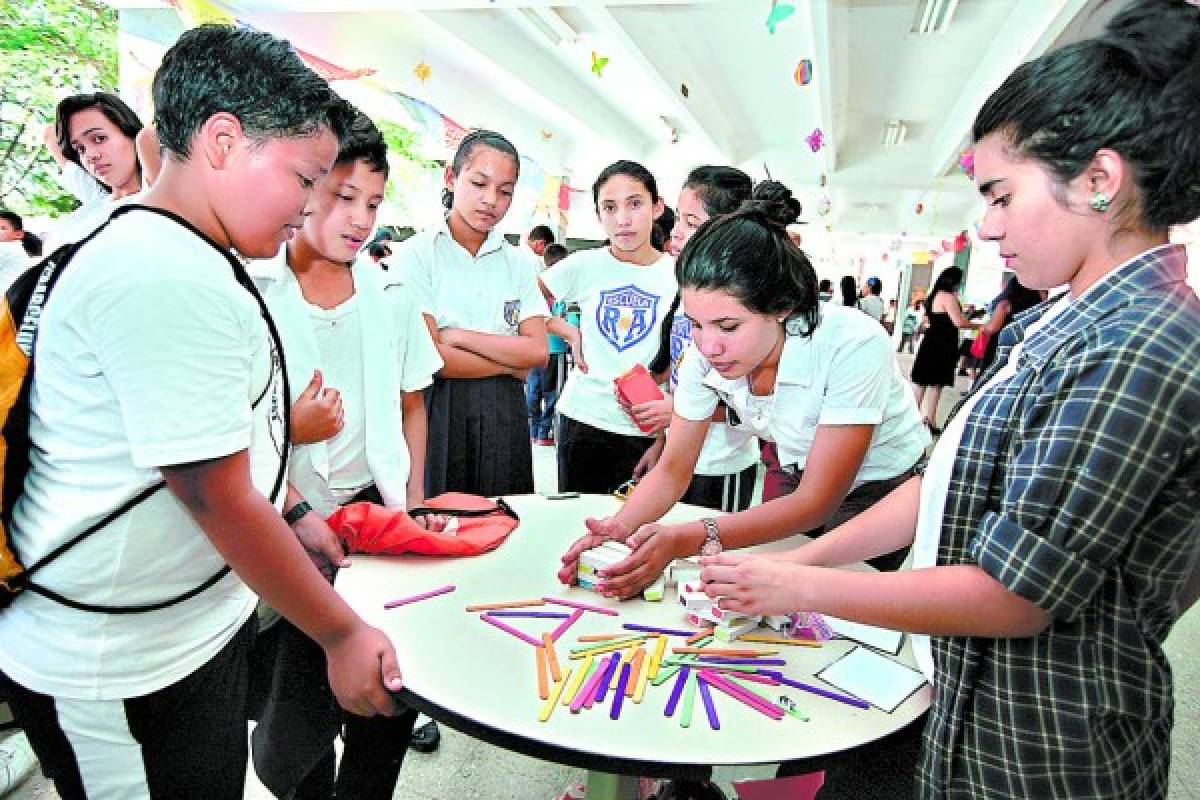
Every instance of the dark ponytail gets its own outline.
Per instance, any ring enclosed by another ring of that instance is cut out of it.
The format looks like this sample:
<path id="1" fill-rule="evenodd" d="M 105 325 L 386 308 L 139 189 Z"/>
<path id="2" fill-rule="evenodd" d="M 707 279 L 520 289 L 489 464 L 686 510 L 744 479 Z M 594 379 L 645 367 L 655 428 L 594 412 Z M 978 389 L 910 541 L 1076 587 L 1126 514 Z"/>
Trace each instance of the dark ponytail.
<path id="1" fill-rule="evenodd" d="M 982 107 L 972 128 L 975 142 L 997 131 L 1005 135 L 1023 156 L 1040 161 L 1062 185 L 1081 175 L 1099 149 L 1112 148 L 1127 161 L 1135 188 L 1133 206 L 1120 211 L 1135 215 L 1135 224 L 1156 232 L 1200 217 L 1200 8 L 1183 0 L 1136 0 L 1111 21 L 1101 36 L 1069 45 L 1018 67 Z"/>

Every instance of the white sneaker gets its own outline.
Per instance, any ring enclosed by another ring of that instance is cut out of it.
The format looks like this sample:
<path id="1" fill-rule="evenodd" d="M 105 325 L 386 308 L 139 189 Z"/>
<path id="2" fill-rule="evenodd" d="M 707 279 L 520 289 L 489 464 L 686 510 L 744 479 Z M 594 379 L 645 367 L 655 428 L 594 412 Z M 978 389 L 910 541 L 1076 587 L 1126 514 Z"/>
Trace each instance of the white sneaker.
<path id="1" fill-rule="evenodd" d="M 0 796 L 3 796 L 23 782 L 32 772 L 37 762 L 30 744 L 24 731 L 20 731 L 0 741 Z"/>

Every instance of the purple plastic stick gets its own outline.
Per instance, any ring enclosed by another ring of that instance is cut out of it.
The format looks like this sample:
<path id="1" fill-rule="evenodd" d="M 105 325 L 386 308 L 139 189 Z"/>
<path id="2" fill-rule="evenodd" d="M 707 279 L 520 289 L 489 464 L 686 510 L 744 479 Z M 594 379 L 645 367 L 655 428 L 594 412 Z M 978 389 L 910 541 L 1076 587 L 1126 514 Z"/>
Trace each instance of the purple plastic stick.
<path id="1" fill-rule="evenodd" d="M 615 652 L 610 659 L 605 671 L 605 675 L 597 688 L 596 692 L 595 703 L 601 703 L 604 701 L 619 662 L 623 654 L 619 652 Z"/>
<path id="2" fill-rule="evenodd" d="M 577 621 L 581 618 L 584 612 L 582 609 L 577 609 L 571 613 L 567 619 L 554 629 L 550 636 L 553 641 L 557 641 L 561 635 Z"/>
<path id="3" fill-rule="evenodd" d="M 621 671 L 618 680 L 610 712 L 610 719 L 615 720 L 619 718 L 623 703 L 631 672 L 631 663 L 625 663 L 621 665 Z"/>
<path id="4" fill-rule="evenodd" d="M 766 659 L 737 657 L 705 656 L 702 655 L 697 658 L 702 662 L 717 664 L 738 665 L 769 666 L 785 666 L 787 662 L 783 659 Z"/>
<path id="5" fill-rule="evenodd" d="M 716 730 L 720 730 L 720 724 L 707 682 L 702 680 L 698 682 L 698 687 L 706 712 L 711 729 Z"/>
<path id="6" fill-rule="evenodd" d="M 668 702 L 664 710 L 664 715 L 670 717 L 674 715 L 681 697 L 683 689 L 687 682 L 690 671 L 690 667 L 684 666 L 680 668 L 676 682 L 669 697 Z"/>
<path id="7" fill-rule="evenodd" d="M 544 644 L 530 636 L 485 613 L 480 616 L 482 620 L 524 641 L 536 647 Z"/>
<path id="8" fill-rule="evenodd" d="M 782 684 L 823 697 L 864 709 L 870 709 L 870 704 L 865 701 L 855 697 L 830 691 L 819 687 L 785 678 L 780 672 L 767 670 L 761 673 L 778 679 Z"/>
<path id="9" fill-rule="evenodd" d="M 685 630 L 651 626 L 633 623 L 625 623 L 622 627 L 629 630 L 651 633 L 658 633 L 666 635 L 680 636 L 689 637 L 695 634 L 697 630 Z"/>
<path id="10" fill-rule="evenodd" d="M 488 616 L 495 617 L 539 618 L 552 619 L 565 619 L 571 615 L 566 612 L 540 611 L 525 611 L 497 610 L 488 612 Z"/>

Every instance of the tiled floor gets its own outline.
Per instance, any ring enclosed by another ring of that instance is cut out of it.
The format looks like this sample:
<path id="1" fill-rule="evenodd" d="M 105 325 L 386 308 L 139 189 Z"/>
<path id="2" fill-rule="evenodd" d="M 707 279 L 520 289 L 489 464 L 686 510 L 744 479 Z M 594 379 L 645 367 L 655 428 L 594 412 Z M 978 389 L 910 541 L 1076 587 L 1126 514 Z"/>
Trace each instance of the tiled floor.
<path id="1" fill-rule="evenodd" d="M 469 738 L 443 726 L 443 741 L 438 751 L 428 755 L 411 752 L 407 757 L 395 795 L 398 800 L 550 800 L 570 782 L 584 777 L 581 771 L 515 754 Z M 1177 624 L 1165 647 L 1176 675 L 1176 718 L 1172 746 L 1171 800 L 1200 800 L 1200 658 L 1200 610 L 1194 609 Z M 555 480 L 554 449 L 540 446 L 535 449 L 535 479 L 539 489 L 550 488 Z M 53 788 L 38 774 L 10 796 L 20 800 L 58 800 Z M 738 771 L 718 770 L 717 778 L 732 799 L 734 795 L 729 780 L 768 777 L 763 768 Z M 271 795 L 256 782 L 251 771 L 245 796 L 252 800 L 270 800 Z M 952 389 L 942 394 L 942 418 L 961 395 Z M 908 370 L 910 358 L 902 356 L 904 371 Z"/>

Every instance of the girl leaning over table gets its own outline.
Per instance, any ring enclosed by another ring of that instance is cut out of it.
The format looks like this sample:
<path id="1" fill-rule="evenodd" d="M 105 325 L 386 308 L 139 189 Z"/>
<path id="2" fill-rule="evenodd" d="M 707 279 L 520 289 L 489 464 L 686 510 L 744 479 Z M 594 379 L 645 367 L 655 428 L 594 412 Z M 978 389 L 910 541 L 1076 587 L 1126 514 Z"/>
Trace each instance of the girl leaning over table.
<path id="1" fill-rule="evenodd" d="M 1180 0 L 1141 0 L 1124 9 L 1097 38 L 1070 45 L 1019 67 L 985 104 L 974 123 L 976 182 L 987 205 L 980 235 L 994 242 L 1025 287 L 1068 291 L 1019 316 L 1001 333 L 996 366 L 951 419 L 923 475 L 907 482 L 878 505 L 820 540 L 782 556 L 748 557 L 728 553 L 706 560 L 707 590 L 729 609 L 757 613 L 803 608 L 917 633 L 917 659 L 935 688 L 918 774 L 921 797 L 1166 798 L 1173 708 L 1171 671 L 1162 646 L 1173 624 L 1200 594 L 1200 376 L 1200 302 L 1188 285 L 1185 248 L 1168 243 L 1168 228 L 1200 217 L 1200 8 Z M 859 575 L 831 568 L 915 541 L 913 571 L 888 575 Z"/>

